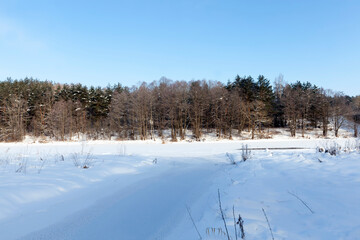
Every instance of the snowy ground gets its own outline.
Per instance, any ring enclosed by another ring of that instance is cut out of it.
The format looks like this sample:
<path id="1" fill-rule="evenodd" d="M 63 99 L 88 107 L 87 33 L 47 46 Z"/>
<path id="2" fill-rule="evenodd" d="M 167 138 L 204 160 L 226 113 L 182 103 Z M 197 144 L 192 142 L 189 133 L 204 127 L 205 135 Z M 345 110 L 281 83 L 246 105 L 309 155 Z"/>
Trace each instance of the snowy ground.
<path id="1" fill-rule="evenodd" d="M 0 239 L 189 239 L 200 239 L 187 211 L 187 206 L 202 239 L 227 239 L 226 232 L 219 208 L 218 189 L 220 193 L 227 226 L 231 239 L 236 239 L 234 233 L 233 206 L 236 218 L 240 214 L 243 219 L 246 239 L 273 239 L 262 209 L 267 215 L 275 239 L 357 239 L 360 234 L 360 154 L 355 149 L 360 146 L 357 140 L 349 138 L 337 139 L 277 139 L 246 141 L 184 142 L 163 144 L 151 141 L 120 142 L 112 141 L 34 144 L 18 143 L 0 145 Z M 250 159 L 242 162 L 242 144 L 248 144 L 249 148 L 266 150 L 252 150 Z M 316 151 L 317 147 L 341 149 L 341 153 L 334 156 Z M 271 150 L 284 147 L 304 149 Z M 236 165 L 230 164 L 230 158 L 236 161 Z"/>

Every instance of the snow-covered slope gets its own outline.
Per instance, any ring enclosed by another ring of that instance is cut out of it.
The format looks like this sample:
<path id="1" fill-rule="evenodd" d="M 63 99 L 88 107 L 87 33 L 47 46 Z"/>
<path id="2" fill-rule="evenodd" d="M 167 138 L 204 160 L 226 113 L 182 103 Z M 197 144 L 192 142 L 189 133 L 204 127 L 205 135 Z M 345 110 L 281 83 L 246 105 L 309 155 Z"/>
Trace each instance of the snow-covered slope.
<path id="1" fill-rule="evenodd" d="M 233 217 L 233 206 L 236 218 L 240 214 L 244 221 L 244 228 L 247 239 L 271 239 L 271 234 L 263 210 L 267 215 L 275 239 L 356 239 L 360 234 L 360 154 L 355 150 L 359 145 L 358 140 L 349 138 L 334 140 L 306 139 L 200 142 L 187 142 L 162 144 L 151 142 L 94 142 L 31 144 L 0 144 L 0 239 L 199 239 L 196 227 L 203 239 L 227 239 L 218 204 L 218 189 L 221 195 L 222 205 L 230 237 L 235 240 Z M 327 153 L 316 152 L 317 147 L 329 148 L 335 147 L 342 152 L 334 157 Z M 265 150 L 252 150 L 250 159 L 242 163 L 242 147 L 246 143 L 249 148 Z M 236 165 L 231 165 L 228 156 L 236 161 Z M 274 148 L 304 148 L 274 150 Z M 185 206 L 190 210 L 193 223 Z"/>

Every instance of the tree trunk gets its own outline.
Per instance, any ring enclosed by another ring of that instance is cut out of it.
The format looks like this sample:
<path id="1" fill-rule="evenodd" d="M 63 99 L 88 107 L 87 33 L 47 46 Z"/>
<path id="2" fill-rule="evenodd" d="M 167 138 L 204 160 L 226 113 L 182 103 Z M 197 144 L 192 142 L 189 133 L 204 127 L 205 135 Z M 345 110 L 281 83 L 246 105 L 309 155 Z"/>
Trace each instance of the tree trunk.
<path id="1" fill-rule="evenodd" d="M 354 123 L 354 137 L 358 137 L 358 130 L 357 125 L 358 124 Z"/>

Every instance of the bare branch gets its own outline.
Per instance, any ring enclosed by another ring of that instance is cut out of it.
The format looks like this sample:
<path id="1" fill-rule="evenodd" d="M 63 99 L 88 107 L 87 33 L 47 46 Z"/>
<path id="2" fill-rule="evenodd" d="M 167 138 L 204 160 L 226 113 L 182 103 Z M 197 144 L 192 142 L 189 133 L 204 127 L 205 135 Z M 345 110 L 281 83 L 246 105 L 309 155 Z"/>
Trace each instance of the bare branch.
<path id="1" fill-rule="evenodd" d="M 264 209 L 263 207 L 262 209 L 263 213 L 268 224 L 269 229 L 272 237 L 272 240 L 274 240 L 274 238 L 271 226 L 270 225 L 268 218 Z"/>
<path id="2" fill-rule="evenodd" d="M 313 214 L 314 214 L 314 211 L 305 203 L 307 202 L 305 202 L 299 197 L 295 194 L 289 191 L 288 192 L 288 193 L 296 198 L 300 201 L 301 201 L 304 206 Z"/>
<path id="3" fill-rule="evenodd" d="M 186 204 L 186 208 L 190 218 L 192 222 L 194 227 L 198 234 L 200 240 L 202 240 L 202 237 L 198 230 L 198 229 L 194 221 L 190 212 L 190 210 L 188 206 Z"/>
<path id="4" fill-rule="evenodd" d="M 227 227 L 224 214 L 222 208 L 221 203 L 220 192 L 218 188 L 218 194 L 219 206 L 221 214 L 224 224 L 228 240 L 230 240 L 230 238 Z"/>

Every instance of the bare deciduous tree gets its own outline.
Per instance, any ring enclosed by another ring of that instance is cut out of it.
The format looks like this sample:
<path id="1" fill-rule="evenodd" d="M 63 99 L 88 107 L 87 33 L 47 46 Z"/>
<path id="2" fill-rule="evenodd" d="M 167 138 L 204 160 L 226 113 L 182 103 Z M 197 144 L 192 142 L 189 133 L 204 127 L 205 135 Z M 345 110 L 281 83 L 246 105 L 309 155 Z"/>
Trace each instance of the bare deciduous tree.
<path id="1" fill-rule="evenodd" d="M 334 125 L 334 132 L 336 137 L 338 137 L 338 134 L 339 130 L 343 125 L 343 124 L 348 116 L 351 115 L 351 108 L 349 104 L 347 102 L 344 95 L 341 93 L 336 93 L 333 97 L 331 108 L 331 112 Z"/>
<path id="2" fill-rule="evenodd" d="M 4 120 L 5 125 L 2 130 L 1 138 L 6 141 L 21 141 L 25 135 L 25 124 L 27 116 L 27 106 L 26 102 L 22 98 L 15 96 L 10 96 L 10 98 L 5 101 L 2 112 L 3 112 Z"/>

